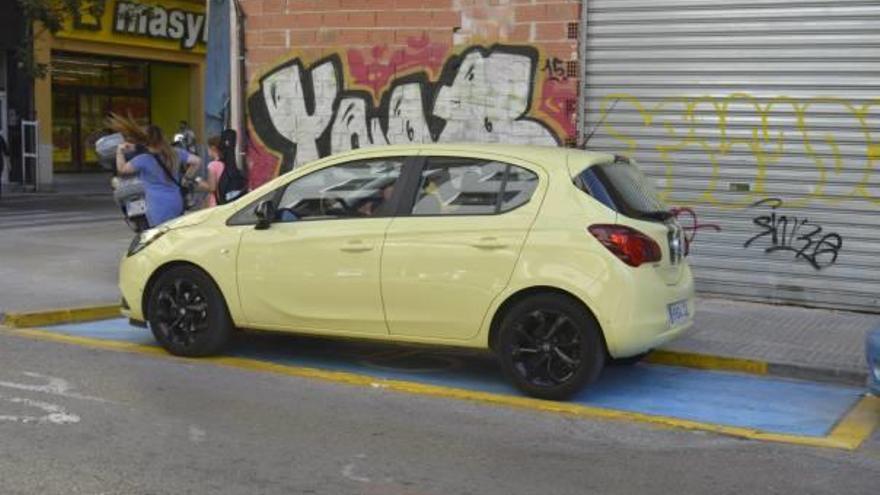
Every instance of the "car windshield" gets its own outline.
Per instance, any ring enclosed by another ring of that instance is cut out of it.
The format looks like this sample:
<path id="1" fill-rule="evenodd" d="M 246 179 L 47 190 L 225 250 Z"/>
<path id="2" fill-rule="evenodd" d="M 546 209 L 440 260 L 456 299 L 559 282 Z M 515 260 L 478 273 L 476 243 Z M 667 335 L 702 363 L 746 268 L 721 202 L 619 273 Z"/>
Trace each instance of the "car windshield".
<path id="1" fill-rule="evenodd" d="M 596 165 L 588 168 L 581 172 L 575 179 L 575 184 L 582 190 L 610 208 L 626 216 L 639 219 L 658 220 L 667 220 L 671 215 L 666 206 L 659 198 L 650 179 L 645 176 L 635 165 L 625 161 L 615 160 L 615 162 Z"/>

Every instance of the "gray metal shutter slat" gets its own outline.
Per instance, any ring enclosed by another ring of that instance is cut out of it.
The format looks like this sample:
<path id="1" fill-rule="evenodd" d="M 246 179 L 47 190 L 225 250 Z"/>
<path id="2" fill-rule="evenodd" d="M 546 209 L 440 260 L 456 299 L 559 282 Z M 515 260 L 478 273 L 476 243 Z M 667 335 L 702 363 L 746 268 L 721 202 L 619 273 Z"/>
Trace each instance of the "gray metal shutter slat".
<path id="1" fill-rule="evenodd" d="M 671 206 L 690 206 L 698 213 L 700 223 L 717 225 L 722 231 L 699 230 L 691 258 L 700 291 L 753 299 L 880 312 L 880 20 L 880 0 L 735 0 L 725 3 L 712 0 L 587 0 L 585 84 L 586 135 L 615 100 L 617 105 L 587 146 L 591 149 L 629 154 L 637 160 Z M 812 242 L 834 233 L 843 244 L 833 265 L 828 254 L 818 256 L 819 270 L 796 253 L 808 241 L 791 239 L 788 248 L 771 251 L 770 234 L 744 247 L 746 241 L 763 231 L 754 219 L 772 214 L 770 207 L 749 207 L 750 202 L 777 197 L 784 202 L 774 213 L 790 223 L 808 221 L 801 229 L 823 228 Z"/>

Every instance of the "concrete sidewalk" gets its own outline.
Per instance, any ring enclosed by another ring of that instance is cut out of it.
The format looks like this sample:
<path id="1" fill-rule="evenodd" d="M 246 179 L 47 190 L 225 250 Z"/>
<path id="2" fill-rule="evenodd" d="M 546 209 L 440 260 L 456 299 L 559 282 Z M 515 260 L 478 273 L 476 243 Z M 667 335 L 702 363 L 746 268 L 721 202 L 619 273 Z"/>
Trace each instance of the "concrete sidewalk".
<path id="1" fill-rule="evenodd" d="M 767 362 L 770 374 L 827 381 L 836 381 L 854 384 L 864 384 L 867 376 L 864 347 L 866 333 L 880 324 L 880 315 L 734 301 L 716 298 L 703 297 L 698 301 L 694 327 L 683 337 L 665 346 L 664 350 Z"/>
<path id="2" fill-rule="evenodd" d="M 70 176 L 56 194 L 21 194 L 0 203 L 0 312 L 24 312 L 75 306 L 115 304 L 119 299 L 116 283 L 118 262 L 133 234 L 125 225 L 104 184 L 107 177 L 98 174 L 89 176 Z M 865 333 L 880 323 L 880 315 L 742 302 L 706 296 L 698 300 L 695 326 L 684 336 L 666 346 L 664 350 L 766 362 L 771 374 L 863 384 L 867 373 L 864 355 Z M 31 224 L 22 225 L 21 217 L 32 219 Z M 4 221 L 16 226 L 4 228 Z"/>

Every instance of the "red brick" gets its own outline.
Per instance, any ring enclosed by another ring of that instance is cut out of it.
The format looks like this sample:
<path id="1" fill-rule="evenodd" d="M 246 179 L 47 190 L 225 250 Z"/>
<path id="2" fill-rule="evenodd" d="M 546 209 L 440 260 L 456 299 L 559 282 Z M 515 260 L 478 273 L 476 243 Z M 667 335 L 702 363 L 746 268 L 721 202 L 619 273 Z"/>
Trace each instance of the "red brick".
<path id="1" fill-rule="evenodd" d="M 326 12 L 321 14 L 322 18 L 322 27 L 346 27 L 348 24 L 348 14 L 341 12 Z"/>
<path id="2" fill-rule="evenodd" d="M 250 17 L 251 16 L 260 15 L 262 12 L 263 0 L 242 0 L 241 5 L 242 9 L 246 16 Z"/>
<path id="3" fill-rule="evenodd" d="M 555 20 L 568 21 L 570 22 L 579 20 L 579 5 L 572 3 L 554 3 L 546 5 L 545 16 L 543 20 Z"/>
<path id="4" fill-rule="evenodd" d="M 261 32 L 260 41 L 261 46 L 287 46 L 287 32 L 284 30 L 266 30 Z"/>
<path id="5" fill-rule="evenodd" d="M 370 30 L 364 29 L 345 29 L 340 31 L 338 38 L 338 42 L 341 44 L 350 45 L 358 45 L 367 44 L 369 41 L 369 34 Z"/>
<path id="6" fill-rule="evenodd" d="M 346 27 L 372 27 L 376 26 L 376 13 L 372 12 L 349 12 L 347 15 L 347 23 Z"/>
<path id="7" fill-rule="evenodd" d="M 446 11 L 431 11 L 431 24 L 436 27 L 443 26 L 458 27 L 461 23 L 461 14 L 456 11 L 444 10 Z"/>
<path id="8" fill-rule="evenodd" d="M 577 44 L 572 42 L 543 42 L 537 45 L 545 57 L 556 57 L 565 60 L 572 60 L 573 55 L 575 60 L 577 57 Z"/>
<path id="9" fill-rule="evenodd" d="M 368 32 L 369 40 L 370 44 L 375 45 L 384 45 L 396 42 L 395 41 L 395 30 L 389 29 L 373 29 Z"/>
<path id="10" fill-rule="evenodd" d="M 340 33 L 340 29 L 320 29 L 316 34 L 316 43 L 319 45 L 327 45 L 336 44 L 338 41 Z"/>
<path id="11" fill-rule="evenodd" d="M 528 22 L 543 21 L 546 16 L 546 5 L 525 5 L 515 7 L 515 18 L 516 22 Z"/>
<path id="12" fill-rule="evenodd" d="M 394 31 L 395 42 L 401 44 L 406 44 L 410 38 L 422 38 L 426 34 L 425 30 L 413 29 L 398 29 Z"/>
<path id="13" fill-rule="evenodd" d="M 532 40 L 530 39 L 531 33 L 531 23 L 522 23 L 520 24 L 515 24 L 514 28 L 509 35 L 508 40 L 514 42 L 527 42 Z"/>
<path id="14" fill-rule="evenodd" d="M 452 9 L 452 0 L 394 0 L 394 9 Z"/>
<path id="15" fill-rule="evenodd" d="M 263 0 L 262 12 L 265 14 L 273 14 L 284 13 L 287 4 L 287 0 Z"/>
<path id="16" fill-rule="evenodd" d="M 542 22 L 540 23 L 536 23 L 536 41 L 546 41 L 544 40 L 558 41 L 567 39 L 567 23 L 557 22 Z"/>
<path id="17" fill-rule="evenodd" d="M 295 47 L 313 44 L 316 39 L 316 30 L 306 29 L 304 30 L 290 30 L 289 35 L 291 47 Z"/>

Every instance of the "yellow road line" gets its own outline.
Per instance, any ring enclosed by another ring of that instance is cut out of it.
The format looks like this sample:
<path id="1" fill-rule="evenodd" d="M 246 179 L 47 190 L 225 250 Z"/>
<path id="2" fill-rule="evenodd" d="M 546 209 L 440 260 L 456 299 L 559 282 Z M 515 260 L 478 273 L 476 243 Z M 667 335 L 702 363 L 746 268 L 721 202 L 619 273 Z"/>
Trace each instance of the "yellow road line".
<path id="1" fill-rule="evenodd" d="M 7 313 L 2 323 L 7 326 L 19 328 L 45 326 L 65 323 L 84 322 L 120 317 L 120 305 L 111 305 L 67 308 L 25 313 Z"/>
<path id="2" fill-rule="evenodd" d="M 646 356 L 645 361 L 651 363 L 700 369 L 732 371 L 761 375 L 768 375 L 768 363 L 754 360 L 724 357 L 692 353 L 656 350 Z"/>
<path id="3" fill-rule="evenodd" d="M 812 437 L 771 433 L 748 428 L 712 424 L 663 416 L 601 408 L 565 402 L 549 401 L 405 381 L 384 379 L 348 372 L 333 371 L 314 368 L 285 365 L 238 357 L 217 357 L 186 360 L 196 362 L 203 362 L 250 371 L 265 372 L 310 379 L 316 379 L 355 386 L 377 388 L 405 393 L 499 405 L 523 409 L 562 414 L 579 417 L 641 422 L 665 427 L 704 431 L 748 439 L 777 442 L 807 446 L 854 450 L 869 436 L 880 421 L 880 399 L 869 397 L 862 399 L 834 429 L 828 437 Z M 38 329 L 6 328 L 7 332 L 20 336 L 110 350 L 138 353 L 177 359 L 158 347 L 140 344 L 60 334 Z"/>
<path id="4" fill-rule="evenodd" d="M 841 444 L 852 450 L 856 449 L 863 441 L 869 437 L 877 426 L 880 425 L 880 397 L 872 396 L 869 395 L 862 398 L 840 422 L 835 427 L 829 435 L 828 438 Z"/>

